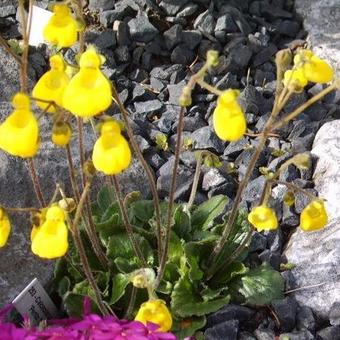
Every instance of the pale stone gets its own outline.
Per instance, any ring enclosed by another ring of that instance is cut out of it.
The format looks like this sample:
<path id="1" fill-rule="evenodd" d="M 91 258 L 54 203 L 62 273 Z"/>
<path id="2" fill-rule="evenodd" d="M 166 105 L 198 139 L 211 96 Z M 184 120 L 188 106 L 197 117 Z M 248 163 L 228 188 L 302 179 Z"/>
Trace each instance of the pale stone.
<path id="1" fill-rule="evenodd" d="M 315 186 L 319 193 L 319 196 L 326 199 L 326 206 L 329 216 L 329 223 L 327 227 L 320 231 L 309 233 L 303 232 L 299 229 L 293 234 L 285 252 L 288 262 L 294 263 L 297 267 L 291 271 L 296 281 L 296 287 L 306 288 L 296 291 L 294 295 L 298 302 L 311 308 L 318 315 L 327 319 L 331 307 L 334 302 L 340 302 L 340 211 L 339 207 L 340 197 L 340 174 L 339 170 L 340 160 L 340 120 L 336 120 L 323 125 L 317 134 L 313 146 L 312 153 L 318 157 L 318 161 L 316 167 L 314 175 Z M 314 285 L 320 285 L 311 288 Z"/>

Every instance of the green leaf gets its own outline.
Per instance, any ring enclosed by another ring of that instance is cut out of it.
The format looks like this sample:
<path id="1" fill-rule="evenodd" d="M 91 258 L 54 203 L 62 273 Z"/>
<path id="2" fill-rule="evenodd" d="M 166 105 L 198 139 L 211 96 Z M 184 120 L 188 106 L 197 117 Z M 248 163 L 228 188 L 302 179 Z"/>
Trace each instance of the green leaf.
<path id="1" fill-rule="evenodd" d="M 222 195 L 218 195 L 213 197 L 196 208 L 192 214 L 192 218 L 191 222 L 194 229 L 201 229 L 205 230 L 210 228 L 215 218 L 222 214 L 225 208 L 228 201 L 227 197 Z"/>
<path id="2" fill-rule="evenodd" d="M 251 270 L 245 275 L 238 279 L 237 282 L 233 283 L 234 289 L 237 288 L 239 292 L 244 296 L 246 303 L 253 305 L 263 305 L 270 304 L 274 300 L 283 299 L 284 281 L 280 273 L 276 271 L 266 264 L 264 264 L 259 267 Z"/>
<path id="3" fill-rule="evenodd" d="M 189 280 L 188 275 L 184 275 L 175 285 L 171 295 L 171 303 L 172 309 L 174 313 L 181 317 L 202 316 L 216 311 L 221 308 L 230 301 L 230 296 L 222 296 L 213 300 L 208 301 L 204 301 L 202 297 L 197 291 Z"/>
<path id="4" fill-rule="evenodd" d="M 235 261 L 229 265 L 224 270 L 224 268 L 217 272 L 214 276 L 212 280 L 212 286 L 223 284 L 227 283 L 236 277 L 247 273 L 249 269 L 241 262 Z"/>
<path id="5" fill-rule="evenodd" d="M 114 191 L 112 187 L 104 186 L 99 192 L 97 196 L 97 203 L 99 208 L 102 213 L 106 213 L 105 212 L 115 200 Z"/>
<path id="6" fill-rule="evenodd" d="M 66 276 L 59 281 L 57 291 L 60 297 L 62 297 L 69 291 L 71 286 L 71 282 L 69 278 Z"/>
<path id="7" fill-rule="evenodd" d="M 68 316 L 77 317 L 82 317 L 83 309 L 83 304 L 85 296 L 79 294 L 71 293 L 72 292 L 68 293 L 64 296 L 63 302 L 66 312 Z M 91 301 L 91 310 L 93 313 L 100 314 L 100 312 L 96 304 L 92 298 Z"/>
<path id="8" fill-rule="evenodd" d="M 189 235 L 191 230 L 191 219 L 189 213 L 188 213 L 184 211 L 184 207 L 183 205 L 179 205 L 174 211 L 174 216 L 173 214 L 174 222 L 173 231 L 181 238 L 187 240 L 189 239 Z"/>
<path id="9" fill-rule="evenodd" d="M 133 202 L 130 206 L 129 211 L 129 215 L 136 218 L 142 222 L 147 223 L 153 217 L 154 213 L 154 205 L 153 201 L 147 200 L 140 200 Z"/>
<path id="10" fill-rule="evenodd" d="M 110 298 L 109 302 L 110 304 L 114 304 L 116 302 L 124 295 L 125 291 L 126 288 L 130 281 L 127 275 L 121 273 L 117 273 L 112 279 L 112 289 Z"/>
<path id="11" fill-rule="evenodd" d="M 177 339 L 183 339 L 194 335 L 196 331 L 204 327 L 206 323 L 206 319 L 205 315 L 200 317 L 193 317 L 182 319 L 182 318 L 172 320 L 174 321 L 172 330 L 175 334 L 177 337 Z"/>
<path id="12" fill-rule="evenodd" d="M 214 242 L 207 240 L 209 241 L 191 242 L 184 244 L 184 250 L 188 264 L 190 268 L 189 272 L 189 276 L 190 280 L 194 281 L 198 281 L 202 279 L 204 274 L 203 270 L 201 268 L 202 261 L 207 259 L 207 254 L 208 256 L 211 252 L 214 246 Z"/>

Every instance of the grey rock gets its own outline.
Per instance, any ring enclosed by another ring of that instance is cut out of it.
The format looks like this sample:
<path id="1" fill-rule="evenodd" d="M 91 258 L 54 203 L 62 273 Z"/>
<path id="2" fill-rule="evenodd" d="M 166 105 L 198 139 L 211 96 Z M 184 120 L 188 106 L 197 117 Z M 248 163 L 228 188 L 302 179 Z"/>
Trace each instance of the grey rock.
<path id="1" fill-rule="evenodd" d="M 118 46 L 114 51 L 115 58 L 118 64 L 127 63 L 131 60 L 131 57 L 129 51 L 128 46 L 124 45 L 126 46 Z"/>
<path id="2" fill-rule="evenodd" d="M 212 14 L 209 10 L 206 10 L 206 11 L 200 14 L 196 19 L 194 23 L 194 27 L 195 29 L 199 29 L 202 32 L 206 33 L 211 34 L 214 32 L 215 24 L 215 20 Z"/>
<path id="3" fill-rule="evenodd" d="M 336 325 L 340 325 L 340 302 L 336 302 L 334 303 L 333 303 L 330 310 L 329 317 L 331 325 L 336 326 Z"/>
<path id="4" fill-rule="evenodd" d="M 184 30 L 182 34 L 182 42 L 190 49 L 195 49 L 200 43 L 202 39 L 202 35 L 199 31 L 191 30 Z"/>
<path id="5" fill-rule="evenodd" d="M 313 332 L 315 331 L 316 323 L 314 315 L 312 311 L 309 307 L 303 306 L 299 306 L 298 309 L 296 319 L 296 328 L 299 330 L 303 330 L 305 329 L 310 331 Z"/>
<path id="6" fill-rule="evenodd" d="M 236 320 L 243 324 L 248 321 L 254 316 L 255 312 L 255 311 L 247 307 L 239 305 L 233 304 L 229 304 L 224 307 L 216 312 L 213 313 L 208 316 L 207 321 L 207 328 L 209 328 L 215 325 L 217 325 L 225 321 L 234 320 Z"/>
<path id="7" fill-rule="evenodd" d="M 228 71 L 232 71 L 239 72 L 247 67 L 252 56 L 252 52 L 251 51 L 246 45 L 242 44 L 238 44 L 238 45 L 231 49 L 230 53 L 226 52 L 228 53 L 227 57 Z"/>
<path id="8" fill-rule="evenodd" d="M 163 106 L 163 105 L 159 100 L 155 99 L 153 100 L 151 100 L 143 102 L 135 102 L 134 104 L 135 110 L 137 114 L 142 114 L 140 115 L 145 116 L 150 113 L 156 113 L 160 111 Z"/>
<path id="9" fill-rule="evenodd" d="M 162 67 L 156 67 L 151 70 L 150 75 L 151 76 L 161 80 L 168 80 L 170 76 L 170 74 L 168 70 L 166 70 Z"/>
<path id="10" fill-rule="evenodd" d="M 244 191 L 242 196 L 243 200 L 249 202 L 249 203 L 260 200 L 259 199 L 261 194 L 261 192 L 265 183 L 265 179 L 264 176 L 260 176 L 253 180 L 249 182 L 249 183 Z"/>
<path id="11" fill-rule="evenodd" d="M 260 258 L 262 262 L 267 262 L 273 268 L 278 271 L 280 269 L 280 265 L 282 262 L 281 252 L 275 251 L 271 251 L 267 249 L 260 254 L 259 253 L 259 258 Z"/>
<path id="12" fill-rule="evenodd" d="M 195 58 L 195 55 L 192 50 L 191 50 L 184 44 L 180 44 L 172 51 L 171 56 L 171 62 L 178 64 L 182 64 L 187 65 L 191 64 Z"/>
<path id="13" fill-rule="evenodd" d="M 325 284 L 314 289 L 302 290 L 294 293 L 296 300 L 300 303 L 313 309 L 314 313 L 319 316 L 328 318 L 331 307 L 335 302 L 340 302 L 339 263 L 339 243 L 340 233 L 338 228 L 340 221 L 340 215 L 338 207 L 338 202 L 340 195 L 340 185 L 338 173 L 340 139 L 338 135 L 338 130 L 340 127 L 340 121 L 338 120 L 324 124 L 315 137 L 312 153 L 318 157 L 314 175 L 315 187 L 321 197 L 327 198 L 326 207 L 330 221 L 327 227 L 319 232 L 311 233 L 307 233 L 297 230 L 292 236 L 285 253 L 288 261 L 296 264 L 297 266 L 292 272 L 296 280 L 298 287 L 313 285 L 326 282 Z"/>
<path id="14" fill-rule="evenodd" d="M 275 24 L 276 28 L 278 33 L 285 35 L 286 35 L 293 38 L 296 37 L 301 27 L 300 28 L 300 23 L 290 20 L 281 20 Z"/>
<path id="15" fill-rule="evenodd" d="M 254 232 L 253 236 L 252 237 L 249 249 L 250 252 L 262 251 L 266 249 L 267 245 L 267 238 L 262 234 L 258 232 Z"/>
<path id="16" fill-rule="evenodd" d="M 179 83 L 174 85 L 168 85 L 167 88 L 169 92 L 169 98 L 168 103 L 174 105 L 179 105 L 179 99 L 182 93 L 183 87 L 187 84 L 185 83 L 187 82 L 183 81 Z"/>
<path id="17" fill-rule="evenodd" d="M 195 130 L 205 126 L 207 125 L 207 123 L 199 117 L 185 117 L 184 120 L 184 131 L 194 132 Z M 175 126 L 177 126 L 176 124 Z"/>
<path id="18" fill-rule="evenodd" d="M 304 331 L 297 331 L 289 333 L 280 334 L 279 339 L 280 340 L 287 340 L 285 339 L 294 340 L 314 340 L 315 338 L 312 333 L 307 330 L 302 330 Z"/>
<path id="19" fill-rule="evenodd" d="M 206 126 L 201 128 L 200 128 L 193 132 L 191 137 L 194 144 L 194 148 L 197 149 L 208 149 L 219 154 L 223 152 L 224 150 L 224 144 L 216 135 L 213 131 L 210 126 Z"/>
<path id="20" fill-rule="evenodd" d="M 304 28 L 309 32 L 309 41 L 310 41 L 314 51 L 321 57 L 331 62 L 336 69 L 340 66 L 340 42 L 338 36 L 340 24 L 340 11 L 337 9 L 339 4 L 337 0 L 329 0 L 325 2 L 321 0 L 316 1 L 302 0 L 296 0 L 295 5 L 297 13 L 301 15 L 304 20 Z M 328 19 L 332 17 L 332 21 Z"/>
<path id="21" fill-rule="evenodd" d="M 154 148 L 151 149 L 145 152 L 144 157 L 150 166 L 157 170 L 165 163 L 165 160 L 158 154 L 158 150 L 157 150 Z"/>
<path id="22" fill-rule="evenodd" d="M 330 326 L 332 327 L 328 327 L 317 332 L 317 339 L 320 340 L 340 340 L 340 326 Z"/>
<path id="23" fill-rule="evenodd" d="M 13 15 L 15 15 L 17 10 L 16 11 L 16 7 L 8 2 L 7 6 L 6 4 L 4 4 L 0 5 L 0 17 L 3 18 Z"/>
<path id="24" fill-rule="evenodd" d="M 136 18 L 133 19 L 128 22 L 131 38 L 136 41 L 148 43 L 149 42 L 158 34 L 158 30 L 151 24 L 146 14 L 142 13 L 139 13 Z"/>
<path id="25" fill-rule="evenodd" d="M 218 340 L 222 339 L 229 340 L 236 340 L 237 338 L 238 331 L 239 327 L 239 322 L 236 320 L 228 320 L 212 327 L 207 329 L 204 334 L 204 339 L 207 340 Z"/>
<path id="26" fill-rule="evenodd" d="M 177 17 L 180 18 L 190 16 L 192 15 L 196 12 L 199 7 L 197 4 L 193 3 L 188 3 L 177 13 Z"/>
<path id="27" fill-rule="evenodd" d="M 290 297 L 286 297 L 285 299 L 274 302 L 272 304 L 273 309 L 278 318 L 280 322 L 280 327 L 282 331 L 292 331 L 295 326 L 297 309 L 297 305 L 296 301 L 292 298 Z"/>
<path id="28" fill-rule="evenodd" d="M 108 10 L 112 10 L 114 7 L 114 2 L 110 0 L 89 0 L 89 9 L 94 10 L 99 10 L 103 11 Z"/>
<path id="29" fill-rule="evenodd" d="M 165 12 L 167 15 L 172 16 L 176 15 L 183 6 L 187 1 L 187 0 L 165 0 L 166 1 L 161 1 L 159 5 Z"/>
<path id="30" fill-rule="evenodd" d="M 182 38 L 182 26 L 178 24 L 174 25 L 166 31 L 163 34 L 165 41 L 165 43 L 168 49 L 172 49 L 181 42 Z"/>
<path id="31" fill-rule="evenodd" d="M 263 64 L 271 59 L 275 54 L 278 50 L 276 46 L 273 44 L 269 44 L 269 46 L 263 49 L 257 54 L 254 56 L 253 61 L 252 63 L 254 67 L 257 67 Z"/>
<path id="32" fill-rule="evenodd" d="M 215 28 L 215 34 L 216 36 L 216 32 L 221 31 L 225 33 L 223 34 L 230 33 L 234 33 L 238 32 L 238 28 L 235 22 L 232 17 L 232 16 L 228 13 L 219 17 L 217 20 Z"/>
<path id="33" fill-rule="evenodd" d="M 112 48 L 116 46 L 116 38 L 114 32 L 111 30 L 107 30 L 103 32 L 94 40 L 94 44 L 100 49 L 105 49 Z"/>
<path id="34" fill-rule="evenodd" d="M 226 178 L 221 174 L 219 170 L 215 168 L 211 168 L 203 175 L 202 188 L 204 191 L 208 191 L 214 187 L 218 186 L 226 182 Z"/>
<path id="35" fill-rule="evenodd" d="M 242 138 L 236 142 L 230 143 L 227 146 L 224 151 L 224 156 L 231 157 L 233 158 L 238 156 L 248 145 L 249 147 L 249 142 L 247 138 L 245 137 Z"/>
<path id="36" fill-rule="evenodd" d="M 254 333 L 254 336 L 255 334 L 257 340 L 271 340 L 275 339 L 275 334 L 273 330 L 269 329 L 256 329 Z"/>

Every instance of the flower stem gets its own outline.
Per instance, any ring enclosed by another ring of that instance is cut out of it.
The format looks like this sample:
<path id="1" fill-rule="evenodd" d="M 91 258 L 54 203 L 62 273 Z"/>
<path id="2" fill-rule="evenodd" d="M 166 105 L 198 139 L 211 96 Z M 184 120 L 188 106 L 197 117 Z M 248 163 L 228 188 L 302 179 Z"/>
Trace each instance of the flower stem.
<path id="1" fill-rule="evenodd" d="M 155 181 L 154 174 L 145 160 L 136 140 L 134 136 L 133 131 L 131 125 L 129 121 L 129 115 L 123 104 L 120 99 L 116 89 L 114 85 L 112 86 L 113 92 L 113 96 L 114 100 L 117 104 L 122 114 L 130 141 L 130 142 L 135 153 L 147 176 L 151 190 L 153 198 L 155 213 L 156 227 L 156 231 L 158 246 L 158 252 L 159 262 L 160 262 L 162 251 L 162 232 L 160 212 L 160 205 L 159 198 Z"/>
<path id="2" fill-rule="evenodd" d="M 196 196 L 198 184 L 202 166 L 203 156 L 203 152 L 200 152 L 197 161 L 195 173 L 193 183 L 192 188 L 187 206 L 189 211 L 194 202 L 194 200 Z"/>
<path id="3" fill-rule="evenodd" d="M 176 189 L 177 179 L 177 174 L 179 162 L 180 153 L 182 148 L 182 134 L 184 126 L 184 116 L 185 108 L 182 106 L 179 115 L 177 130 L 177 136 L 175 154 L 175 158 L 173 168 L 171 183 L 169 198 L 168 208 L 167 215 L 167 227 L 164 241 L 163 246 L 163 250 L 160 265 L 159 265 L 157 277 L 155 281 L 155 289 L 157 288 L 161 281 L 164 274 L 165 267 L 167 259 L 169 248 L 172 227 L 173 221 L 172 215 L 173 211 L 174 199 Z"/>
<path id="4" fill-rule="evenodd" d="M 21 59 L 18 55 L 14 53 L 10 47 L 5 39 L 0 35 L 0 43 L 6 51 L 8 53 L 14 58 L 19 65 L 20 67 L 21 65 Z"/>
<path id="5" fill-rule="evenodd" d="M 133 286 L 132 288 L 130 297 L 128 306 L 126 312 L 124 316 L 124 319 L 129 319 L 134 307 L 136 299 L 137 292 L 137 288 Z"/>
<path id="6" fill-rule="evenodd" d="M 144 267 L 148 267 L 147 263 L 145 259 L 142 251 L 137 241 L 133 232 L 133 229 L 130 223 L 127 211 L 125 206 L 124 205 L 119 181 L 117 177 L 113 175 L 112 177 L 115 191 L 116 198 L 124 221 L 125 227 L 131 243 L 134 249 L 136 255 Z"/>
<path id="7" fill-rule="evenodd" d="M 300 192 L 308 197 L 312 200 L 316 200 L 319 198 L 314 195 L 306 190 L 303 189 L 299 187 L 298 186 L 288 182 L 276 180 L 272 182 L 276 183 L 274 184 L 279 184 L 283 185 L 287 187 L 293 191 L 297 191 Z"/>
<path id="8" fill-rule="evenodd" d="M 66 151 L 68 163 L 69 172 L 72 188 L 76 203 L 78 204 L 79 202 L 80 197 L 79 190 L 75 174 L 75 170 L 70 146 L 67 144 L 65 149 Z"/>
<path id="9" fill-rule="evenodd" d="M 79 201 L 73 222 L 71 225 L 75 243 L 79 252 L 80 258 L 84 271 L 89 283 L 93 290 L 95 295 L 97 304 L 100 310 L 103 315 L 107 315 L 109 314 L 102 300 L 101 293 L 91 270 L 86 254 L 83 242 L 82 243 L 80 232 L 78 226 L 82 214 L 82 210 L 86 201 L 87 196 L 90 190 L 91 182 L 92 181 L 88 180 L 84 187 L 84 189 Z"/>
<path id="10" fill-rule="evenodd" d="M 41 207 L 45 207 L 46 206 L 46 202 L 43 195 L 41 187 L 36 171 L 33 159 L 32 158 L 28 158 L 27 161 L 28 166 L 33 184 L 36 195 L 41 206 Z"/>

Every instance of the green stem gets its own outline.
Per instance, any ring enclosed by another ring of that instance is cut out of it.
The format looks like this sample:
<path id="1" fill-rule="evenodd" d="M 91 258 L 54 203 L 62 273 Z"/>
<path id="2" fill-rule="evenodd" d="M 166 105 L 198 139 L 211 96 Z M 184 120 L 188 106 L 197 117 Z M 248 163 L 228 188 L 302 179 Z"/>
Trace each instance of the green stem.
<path id="1" fill-rule="evenodd" d="M 192 206 L 196 195 L 201 171 L 203 158 L 203 152 L 200 152 L 199 156 L 197 160 L 196 168 L 193 183 L 192 188 L 189 199 L 188 204 L 188 209 L 189 211 Z"/>
<path id="2" fill-rule="evenodd" d="M 167 215 L 167 226 L 164 243 L 163 244 L 163 250 L 160 265 L 159 265 L 157 277 L 155 281 L 155 289 L 157 288 L 161 281 L 164 274 L 169 248 L 173 220 L 172 216 L 173 212 L 174 199 L 176 188 L 177 180 L 177 176 L 179 161 L 180 154 L 182 147 L 182 134 L 184 126 L 184 114 L 185 110 L 182 106 L 179 115 L 177 130 L 177 136 L 175 154 L 175 158 L 173 168 L 171 183 L 169 198 L 168 208 Z"/>
<path id="3" fill-rule="evenodd" d="M 134 249 L 134 251 L 136 255 L 140 261 L 143 267 L 148 267 L 148 265 L 146 261 L 142 251 L 136 239 L 134 234 L 132 225 L 130 223 L 127 211 L 125 206 L 124 205 L 121 192 L 120 185 L 118 178 L 116 176 L 112 176 L 115 192 L 116 198 L 124 221 L 125 227 L 131 243 Z"/>
<path id="4" fill-rule="evenodd" d="M 158 249 L 159 263 L 161 258 L 162 250 L 162 232 L 160 212 L 160 205 L 159 198 L 155 181 L 154 175 L 148 164 L 145 160 L 137 142 L 134 136 L 134 134 L 129 121 L 129 115 L 123 104 L 120 99 L 116 89 L 114 85 L 112 87 L 113 93 L 113 97 L 119 108 L 122 114 L 130 141 L 132 148 L 135 153 L 147 176 L 148 180 L 151 190 L 153 198 L 155 212 L 156 226 L 156 232 L 158 245 Z"/>

